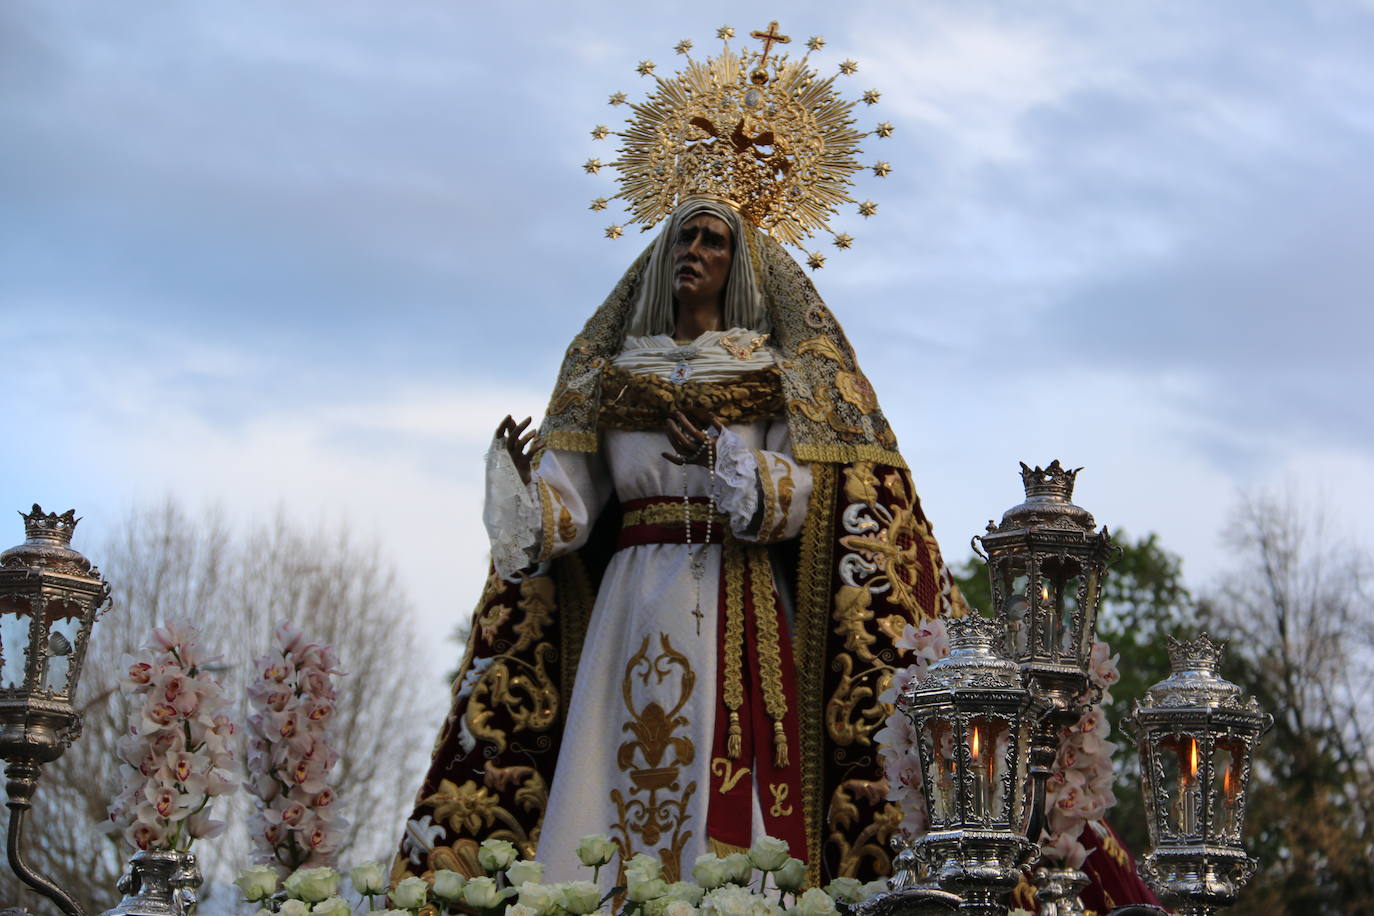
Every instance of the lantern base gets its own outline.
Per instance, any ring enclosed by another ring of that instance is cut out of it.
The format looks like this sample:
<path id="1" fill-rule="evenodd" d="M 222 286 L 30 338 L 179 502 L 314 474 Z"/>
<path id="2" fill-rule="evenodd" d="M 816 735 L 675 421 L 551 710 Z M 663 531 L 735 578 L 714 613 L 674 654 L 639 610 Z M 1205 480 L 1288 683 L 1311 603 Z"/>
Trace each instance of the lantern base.
<path id="1" fill-rule="evenodd" d="M 1140 864 L 1141 874 L 1166 905 L 1175 907 L 1179 913 L 1188 916 L 1207 916 L 1234 903 L 1240 891 L 1253 875 L 1258 863 L 1240 848 L 1202 845 L 1159 848 L 1149 853 Z"/>
<path id="2" fill-rule="evenodd" d="M 1007 912 L 1007 897 L 1019 882 L 1022 868 L 1039 849 L 1018 832 L 997 830 L 964 830 L 931 831 L 916 842 L 917 856 L 931 868 L 931 878 L 942 890 L 958 895 L 963 901 L 958 912 L 974 916 L 1004 916 Z"/>

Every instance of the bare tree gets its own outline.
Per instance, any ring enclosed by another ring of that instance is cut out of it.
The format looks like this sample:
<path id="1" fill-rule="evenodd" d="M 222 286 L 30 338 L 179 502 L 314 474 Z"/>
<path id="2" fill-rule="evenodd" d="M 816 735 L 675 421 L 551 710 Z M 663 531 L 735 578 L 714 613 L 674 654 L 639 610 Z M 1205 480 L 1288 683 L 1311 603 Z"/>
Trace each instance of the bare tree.
<path id="1" fill-rule="evenodd" d="M 1230 656 L 1238 668 L 1231 677 L 1247 686 L 1275 716 L 1275 729 L 1259 756 L 1251 796 L 1251 829 L 1261 861 L 1261 872 L 1237 912 L 1339 914 L 1374 912 L 1374 880 L 1368 864 L 1374 857 L 1374 756 L 1371 751 L 1374 632 L 1374 571 L 1369 554 L 1356 543 L 1332 537 L 1320 514 L 1300 509 L 1292 493 L 1253 495 L 1243 499 L 1225 533 L 1238 565 L 1208 601 L 1208 614 L 1231 642 Z"/>
<path id="2" fill-rule="evenodd" d="M 291 619 L 312 637 L 335 646 L 347 675 L 338 679 L 336 741 L 342 756 L 333 776 L 343 814 L 350 823 L 338 853 L 343 863 L 390 859 L 426 758 L 435 714 L 445 698 L 439 678 L 409 676 L 414 659 L 423 655 L 410 603 L 376 548 L 353 543 L 346 529 L 306 528 L 279 511 L 275 520 L 238 535 L 215 509 L 194 517 L 170 500 L 160 507 L 130 513 L 101 548 L 86 550 L 112 583 L 114 607 L 97 625 L 77 701 L 85 717 L 85 734 L 62 759 L 46 768 L 36 802 L 31 857 L 95 914 L 116 902 L 115 883 L 130 850 L 97 829 L 120 778 L 114 742 L 126 726 L 126 705 L 118 689 L 122 656 L 136 652 L 158 621 L 184 616 L 200 627 L 205 652 L 222 656 L 219 674 L 230 697 L 242 698 L 253 658 L 268 651 L 272 627 Z M 250 844 L 246 823 L 253 799 L 242 793 L 215 803 L 229 827 L 222 836 L 197 844 L 208 884 L 202 893 L 203 911 L 228 912 L 235 902 L 229 880 L 249 862 Z M 44 912 L 52 908 L 0 868 L 0 891 L 6 903 Z"/>

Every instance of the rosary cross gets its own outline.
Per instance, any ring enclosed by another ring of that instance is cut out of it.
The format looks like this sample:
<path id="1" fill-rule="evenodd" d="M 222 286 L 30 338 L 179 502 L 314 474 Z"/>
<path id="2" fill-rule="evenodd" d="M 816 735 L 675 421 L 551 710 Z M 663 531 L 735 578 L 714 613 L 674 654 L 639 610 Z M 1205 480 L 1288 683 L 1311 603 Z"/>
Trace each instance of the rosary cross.
<path id="1" fill-rule="evenodd" d="M 752 37 L 763 42 L 764 48 L 763 54 L 759 62 L 760 68 L 764 65 L 774 44 L 790 43 L 790 36 L 783 35 L 778 32 L 778 21 L 772 21 L 766 30 L 755 30 L 750 33 Z"/>

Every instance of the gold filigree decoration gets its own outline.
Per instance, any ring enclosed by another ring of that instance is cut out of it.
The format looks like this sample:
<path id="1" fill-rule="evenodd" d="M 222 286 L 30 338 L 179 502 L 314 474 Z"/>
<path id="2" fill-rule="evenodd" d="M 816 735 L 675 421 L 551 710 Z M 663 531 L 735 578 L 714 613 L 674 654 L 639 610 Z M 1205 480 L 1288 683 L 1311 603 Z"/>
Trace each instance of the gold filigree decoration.
<path id="1" fill-rule="evenodd" d="M 597 427 L 639 430 L 662 430 L 672 410 L 680 410 L 704 422 L 707 414 L 730 426 L 778 416 L 783 413 L 784 403 L 779 373 L 772 367 L 752 371 L 724 381 L 675 384 L 654 374 L 637 375 L 616 367 L 603 369 L 602 388 L 604 394 Z"/>
<path id="2" fill-rule="evenodd" d="M 764 346 L 769 335 L 765 333 L 754 337 L 742 344 L 735 341 L 728 336 L 723 335 L 719 340 L 719 345 L 737 360 L 746 360 L 751 358 L 753 354 Z"/>
<path id="3" fill-rule="evenodd" d="M 776 469 L 780 473 L 777 480 L 777 523 L 770 537 L 771 542 L 783 539 L 790 514 L 793 494 L 796 486 L 792 474 L 792 465 L 779 455 L 773 454 L 772 459 Z"/>
<path id="4" fill-rule="evenodd" d="M 751 591 L 758 637 L 758 653 L 765 711 L 773 723 L 774 765 L 780 769 L 788 767 L 789 754 L 784 725 L 787 709 L 785 688 L 782 682 L 780 637 L 770 561 L 766 547 L 752 546 L 747 549 Z"/>
<path id="5" fill-rule="evenodd" d="M 728 536 L 724 544 L 722 563 L 725 577 L 726 623 L 725 646 L 739 647 L 744 645 L 744 595 L 745 561 L 739 541 Z M 743 704 L 742 656 L 740 651 L 727 651 L 724 661 L 723 697 L 729 714 L 727 733 L 727 757 L 738 760 L 742 753 L 742 730 L 740 722 L 740 710 Z"/>
<path id="6" fill-rule="evenodd" d="M 725 522 L 728 516 L 713 509 L 712 505 L 705 503 L 689 503 L 685 511 L 680 501 L 655 503 L 626 511 L 622 518 L 622 527 L 632 527 L 638 525 L 683 526 L 684 514 L 693 522 L 711 521 L 717 523 Z"/>
<path id="7" fill-rule="evenodd" d="M 629 717 L 622 729 L 633 736 L 616 750 L 617 767 L 629 776 L 631 786 L 625 794 L 618 787 L 610 793 L 617 810 L 616 833 L 623 863 L 634 855 L 638 840 L 657 853 L 664 864 L 664 879 L 670 882 L 679 880 L 681 851 L 693 834 L 685 827 L 690 817 L 686 809 L 698 785 L 695 781 L 683 783 L 682 770 L 694 761 L 696 752 L 692 740 L 679 732 L 689 726 L 688 718 L 680 714 L 692 696 L 696 676 L 687 657 L 673 648 L 668 634 L 659 633 L 660 651 L 650 656 L 650 636 L 645 636 L 638 650 L 627 662 L 621 691 Z M 642 704 L 635 696 L 635 682 L 661 687 L 671 678 L 676 678 L 676 699 L 669 709 L 654 700 Z"/>
<path id="8" fill-rule="evenodd" d="M 542 643 L 534 648 L 532 664 L 509 655 L 497 656 L 483 674 L 470 694 L 465 720 L 471 733 L 477 738 L 491 742 L 498 752 L 504 751 L 510 741 L 506 731 L 492 726 L 498 708 L 510 718 L 513 730 L 545 731 L 556 721 L 560 707 L 559 694 L 547 670 L 547 663 L 557 654 L 550 644 Z"/>
<path id="9" fill-rule="evenodd" d="M 793 806 L 786 804 L 790 790 L 788 784 L 784 783 L 769 783 L 768 787 L 773 799 L 770 811 L 770 816 L 777 818 L 790 816 L 794 810 Z"/>
<path id="10" fill-rule="evenodd" d="M 784 243 L 799 246 L 818 231 L 833 232 L 829 224 L 843 203 L 854 203 L 849 193 L 855 174 L 866 168 L 858 160 L 862 140 L 871 135 L 857 128 L 854 116 L 856 102 L 843 98 L 834 83 L 844 70 L 823 78 L 810 62 L 810 54 L 825 44 L 818 39 L 809 40 L 800 58 L 774 53 L 775 46 L 791 43 L 773 21 L 767 29 L 750 32 L 764 47 L 731 47 L 732 32 L 718 32 L 726 42 L 718 55 L 700 61 L 690 56 L 690 42 L 679 42 L 674 49 L 688 58 L 683 69 L 667 78 L 640 64 L 640 75 L 652 75 L 656 86 L 642 103 L 632 105 L 632 114 L 623 130 L 610 131 L 620 138 L 619 158 L 608 164 L 618 170 L 620 190 L 613 196 L 625 202 L 630 222 L 652 227 L 690 196 L 710 196 L 733 203 L 745 219 Z M 593 158 L 582 167 L 593 175 L 603 163 Z M 861 98 L 870 105 L 878 99 L 877 90 L 868 90 Z"/>

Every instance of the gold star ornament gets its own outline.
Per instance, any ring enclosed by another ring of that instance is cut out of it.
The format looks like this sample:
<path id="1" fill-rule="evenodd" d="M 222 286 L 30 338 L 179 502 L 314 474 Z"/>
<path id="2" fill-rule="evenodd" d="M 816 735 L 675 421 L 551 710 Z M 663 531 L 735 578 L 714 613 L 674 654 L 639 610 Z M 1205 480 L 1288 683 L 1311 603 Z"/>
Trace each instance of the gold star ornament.
<path id="1" fill-rule="evenodd" d="M 846 233 L 839 233 L 834 238 L 834 243 L 837 248 L 842 249 L 848 249 L 852 247 L 854 240 L 852 236 Z"/>
<path id="2" fill-rule="evenodd" d="M 852 59 L 847 59 L 839 65 L 839 72 L 844 75 L 852 75 L 858 71 L 858 63 Z"/>
<path id="3" fill-rule="evenodd" d="M 621 237 L 623 233 L 623 226 L 614 224 L 606 228 L 605 233 L 605 237 L 609 239 L 617 239 Z"/>
<path id="4" fill-rule="evenodd" d="M 609 97 L 609 105 L 616 106 L 625 104 L 627 100 L 627 94 L 623 92 L 614 92 Z"/>
<path id="5" fill-rule="evenodd" d="M 864 92 L 862 96 L 862 100 L 865 104 L 870 105 L 876 104 L 879 101 L 881 93 L 876 89 L 872 89 Z"/>
<path id="6" fill-rule="evenodd" d="M 693 42 L 689 39 L 683 39 L 677 43 L 674 47 L 676 53 L 684 55 L 688 53 L 693 46 Z"/>
<path id="7" fill-rule="evenodd" d="M 593 138 L 597 140 L 605 139 L 610 133 L 609 128 L 605 125 L 597 125 L 590 133 Z"/>
<path id="8" fill-rule="evenodd" d="M 590 204 L 588 208 L 594 211 L 600 211 L 605 209 L 608 204 L 608 199 L 604 197 L 595 198 Z"/>
<path id="9" fill-rule="evenodd" d="M 878 137 L 885 138 L 892 136 L 894 128 L 891 122 L 879 122 L 874 131 Z"/>
<path id="10" fill-rule="evenodd" d="M 590 158 L 582 165 L 587 174 L 597 174 L 602 166 L 601 161 L 596 158 Z"/>
<path id="11" fill-rule="evenodd" d="M 825 255 L 819 252 L 814 252 L 809 255 L 807 262 L 808 266 L 814 271 L 823 267 L 826 259 Z"/>
<path id="12" fill-rule="evenodd" d="M 821 37 L 817 36 L 813 36 L 805 43 L 811 52 L 818 52 L 825 46 L 825 40 Z"/>
<path id="13" fill-rule="evenodd" d="M 890 163 L 883 161 L 878 161 L 872 168 L 875 175 L 880 178 L 888 177 L 892 170 Z"/>
<path id="14" fill-rule="evenodd" d="M 656 65 L 650 60 L 643 60 L 636 66 L 636 72 L 643 76 L 648 76 L 653 74 Z"/>
<path id="15" fill-rule="evenodd" d="M 716 32 L 718 39 L 727 40 L 734 37 L 735 31 L 733 27 L 726 25 L 717 29 Z"/>
<path id="16" fill-rule="evenodd" d="M 867 218 L 873 216 L 876 212 L 877 208 L 877 204 L 870 200 L 866 200 L 858 205 L 858 210 L 859 214 Z"/>

